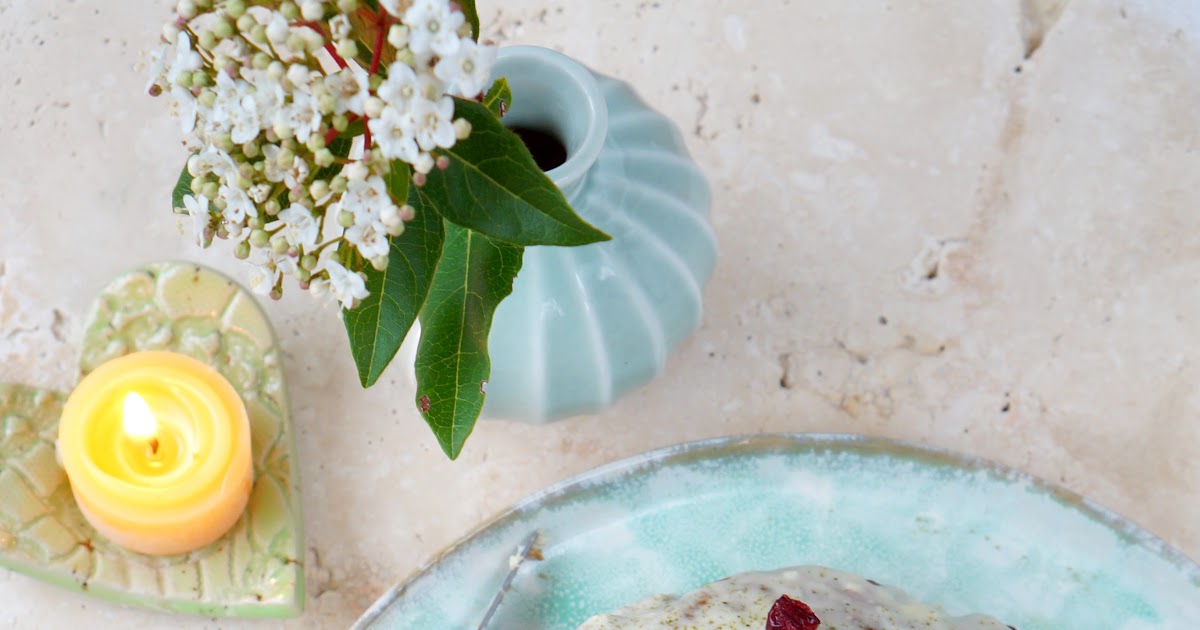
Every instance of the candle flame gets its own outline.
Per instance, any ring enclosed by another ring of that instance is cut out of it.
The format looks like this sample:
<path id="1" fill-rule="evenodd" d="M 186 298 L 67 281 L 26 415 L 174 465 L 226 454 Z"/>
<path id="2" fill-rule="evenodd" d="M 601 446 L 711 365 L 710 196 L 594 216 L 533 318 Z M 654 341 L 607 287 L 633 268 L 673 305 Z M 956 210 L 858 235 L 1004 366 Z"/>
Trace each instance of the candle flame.
<path id="1" fill-rule="evenodd" d="M 144 398 L 135 392 L 130 392 L 125 396 L 123 414 L 123 428 L 126 434 L 135 439 L 146 440 L 155 436 L 157 432 L 157 422 L 152 412 Z"/>

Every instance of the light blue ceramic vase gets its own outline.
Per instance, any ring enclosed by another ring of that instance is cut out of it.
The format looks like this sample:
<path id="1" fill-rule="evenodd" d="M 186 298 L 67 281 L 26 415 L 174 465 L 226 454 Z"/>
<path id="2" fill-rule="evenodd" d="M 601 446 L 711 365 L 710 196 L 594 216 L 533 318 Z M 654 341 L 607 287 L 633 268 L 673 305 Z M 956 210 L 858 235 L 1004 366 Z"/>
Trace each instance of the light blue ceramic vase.
<path id="1" fill-rule="evenodd" d="M 668 354 L 700 324 L 703 288 L 713 271 L 717 244 L 707 218 L 711 198 L 706 180 L 689 155 L 677 126 L 642 102 L 627 84 L 595 73 L 562 54 L 539 47 L 518 46 L 502 48 L 493 76 L 507 78 L 514 96 L 504 124 L 546 130 L 561 139 L 567 151 L 567 162 L 547 172 L 581 216 L 613 237 L 611 241 L 576 248 L 528 247 L 512 295 L 497 308 L 489 341 L 492 370 L 484 412 L 488 417 L 544 422 L 603 409 L 620 396 L 650 381 L 662 370 Z"/>

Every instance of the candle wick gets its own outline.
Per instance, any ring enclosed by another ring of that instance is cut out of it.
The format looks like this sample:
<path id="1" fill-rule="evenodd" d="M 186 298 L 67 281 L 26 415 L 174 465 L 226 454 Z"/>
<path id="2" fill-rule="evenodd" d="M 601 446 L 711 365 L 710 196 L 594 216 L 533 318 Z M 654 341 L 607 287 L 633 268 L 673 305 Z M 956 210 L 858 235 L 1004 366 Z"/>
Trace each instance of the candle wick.
<path id="1" fill-rule="evenodd" d="M 152 456 L 157 456 L 159 448 L 159 442 L 157 438 L 151 438 L 148 443 L 150 450 Z"/>

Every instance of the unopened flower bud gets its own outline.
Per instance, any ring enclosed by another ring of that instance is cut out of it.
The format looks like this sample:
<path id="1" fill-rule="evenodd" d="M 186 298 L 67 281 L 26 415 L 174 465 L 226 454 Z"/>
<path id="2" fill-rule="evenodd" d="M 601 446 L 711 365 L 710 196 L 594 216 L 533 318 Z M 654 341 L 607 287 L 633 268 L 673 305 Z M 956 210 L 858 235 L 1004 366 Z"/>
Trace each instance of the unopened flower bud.
<path id="1" fill-rule="evenodd" d="M 412 183 L 419 188 L 424 186 L 427 182 L 427 178 L 425 174 L 420 172 L 415 172 L 412 178 Z"/>
<path id="2" fill-rule="evenodd" d="M 304 143 L 311 153 L 315 153 L 326 147 L 324 135 L 320 133 L 311 133 L 309 139 Z"/>
<path id="3" fill-rule="evenodd" d="M 388 225 L 384 227 L 388 235 L 392 237 L 397 237 L 403 234 L 405 230 L 405 224 L 402 222 L 398 222 L 393 225 Z"/>
<path id="4" fill-rule="evenodd" d="M 285 43 L 286 43 L 287 48 L 297 51 L 301 51 L 305 50 L 305 38 L 300 33 L 293 31 L 288 36 Z"/>
<path id="5" fill-rule="evenodd" d="M 379 118 L 385 105 L 381 98 L 374 96 L 372 96 L 365 100 L 364 109 L 366 115 L 371 118 Z"/>
<path id="6" fill-rule="evenodd" d="M 437 157 L 435 164 L 438 170 L 444 170 L 448 169 L 450 165 L 450 161 L 448 157 L 443 155 Z"/>
<path id="7" fill-rule="evenodd" d="M 464 140 L 468 138 L 472 130 L 472 126 L 470 122 L 462 117 L 458 119 L 454 120 L 453 124 L 456 140 Z"/>
<path id="8" fill-rule="evenodd" d="M 263 206 L 263 210 L 268 216 L 272 217 L 277 216 L 281 209 L 279 202 L 275 199 L 269 199 Z"/>
<path id="9" fill-rule="evenodd" d="M 172 21 L 164 25 L 162 35 L 164 41 L 171 44 L 175 44 L 180 31 L 180 27 Z"/>
<path id="10" fill-rule="evenodd" d="M 210 29 L 200 31 L 198 39 L 198 45 L 205 50 L 210 50 L 215 47 L 217 38 L 215 33 Z"/>
<path id="11" fill-rule="evenodd" d="M 242 153 L 247 158 L 256 158 L 260 153 L 258 142 L 251 141 L 242 145 Z"/>
<path id="12" fill-rule="evenodd" d="M 187 20 L 194 18 L 197 14 L 197 10 L 195 2 L 192 0 L 180 0 L 176 9 L 179 16 Z"/>
<path id="13" fill-rule="evenodd" d="M 401 220 L 405 222 L 411 222 L 415 217 L 415 207 L 405 204 L 400 206 L 399 213 Z"/>
<path id="14" fill-rule="evenodd" d="M 240 18 L 245 16 L 246 8 L 244 0 L 228 0 L 224 7 L 227 14 L 234 19 L 240 20 Z M 240 27 L 240 21 L 239 23 L 239 30 L 245 31 L 246 29 Z"/>
<path id="15" fill-rule="evenodd" d="M 265 224 L 265 219 L 260 215 L 256 215 L 248 218 L 247 221 L 247 225 L 253 230 L 259 230 L 263 228 Z"/>
<path id="16" fill-rule="evenodd" d="M 333 112 L 336 104 L 336 99 L 332 94 L 325 92 L 316 96 L 318 109 L 323 115 L 327 115 Z"/>
<path id="17" fill-rule="evenodd" d="M 371 266 L 377 271 L 383 271 L 387 269 L 388 263 L 388 256 L 378 256 L 370 259 Z"/>
<path id="18" fill-rule="evenodd" d="M 277 233 L 271 237 L 269 242 L 272 252 L 278 255 L 283 255 L 288 251 L 289 247 L 285 236 L 281 233 Z"/>
<path id="19" fill-rule="evenodd" d="M 211 27 L 211 31 L 217 39 L 226 39 L 232 36 L 234 32 L 233 26 L 227 19 L 218 19 Z"/>
<path id="20" fill-rule="evenodd" d="M 201 87 L 211 85 L 212 81 L 208 73 L 203 70 L 196 70 L 191 73 L 192 86 Z"/>
<path id="21" fill-rule="evenodd" d="M 312 29 L 304 29 L 299 33 L 304 41 L 304 49 L 311 54 L 326 45 L 322 34 Z"/>
<path id="22" fill-rule="evenodd" d="M 210 89 L 203 89 L 197 98 L 199 103 L 205 107 L 210 108 L 215 104 L 216 99 L 216 95 L 214 91 Z"/>
<path id="23" fill-rule="evenodd" d="M 302 267 L 298 266 L 296 269 L 295 274 L 298 280 L 302 285 L 310 281 L 312 276 L 311 271 Z"/>
<path id="24" fill-rule="evenodd" d="M 398 50 L 402 49 L 408 44 L 409 32 L 407 27 L 401 24 L 395 24 L 390 27 L 387 37 L 388 43 L 393 47 Z"/>
<path id="25" fill-rule="evenodd" d="M 348 228 L 354 225 L 354 216 L 352 212 L 343 210 L 338 213 L 338 224 L 344 228 Z"/>
<path id="26" fill-rule="evenodd" d="M 284 140 L 292 138 L 294 134 L 294 130 L 283 120 L 277 120 L 272 128 L 277 137 Z"/>
<path id="27" fill-rule="evenodd" d="M 277 152 L 276 161 L 277 166 L 283 168 L 287 168 L 291 167 L 295 159 L 295 155 L 292 149 L 285 145 Z"/>
<path id="28" fill-rule="evenodd" d="M 368 85 L 371 92 L 377 91 L 384 81 L 384 79 L 381 75 L 377 74 L 372 74 L 368 76 Z"/>
<path id="29" fill-rule="evenodd" d="M 239 259 L 244 260 L 249 257 L 251 249 L 251 244 L 245 241 L 241 241 L 234 247 L 234 256 Z"/>
<path id="30" fill-rule="evenodd" d="M 364 181 L 369 174 L 369 170 L 365 164 L 360 161 L 347 164 L 343 172 L 350 181 Z"/>
<path id="31" fill-rule="evenodd" d="M 324 148 L 314 153 L 314 162 L 321 167 L 326 167 L 332 165 L 335 161 L 335 156 L 328 148 Z"/>
<path id="32" fill-rule="evenodd" d="M 282 287 L 280 284 L 276 284 L 271 290 L 269 294 L 270 299 L 277 301 L 282 298 Z"/>
<path id="33" fill-rule="evenodd" d="M 324 8 L 323 3 L 316 0 L 304 0 L 301 6 L 301 14 L 305 20 L 313 22 L 320 20 L 324 17 Z"/>
<path id="34" fill-rule="evenodd" d="M 254 54 L 251 61 L 252 67 L 258 70 L 267 70 L 272 65 L 273 59 L 266 52 L 259 51 Z M 272 77 L 271 78 L 276 79 L 279 77 Z M 275 64 L 280 62 L 274 61 Z"/>
<path id="35" fill-rule="evenodd" d="M 242 161 L 237 163 L 238 175 L 238 179 L 252 179 L 255 174 L 253 165 L 248 162 Z M 242 186 L 239 181 L 239 187 L 245 189 L 250 186 Z"/>
<path id="36" fill-rule="evenodd" d="M 337 175 L 330 181 L 330 188 L 331 192 L 339 194 L 346 192 L 348 181 L 343 175 Z"/>
<path id="37" fill-rule="evenodd" d="M 358 53 L 357 43 L 351 39 L 347 38 L 339 41 L 336 46 L 337 53 L 344 59 L 348 59 L 356 57 Z"/>
<path id="38" fill-rule="evenodd" d="M 339 132 L 339 133 L 345 131 L 349 124 L 348 117 L 343 114 L 338 114 L 333 117 L 333 128 Z"/>
<path id="39" fill-rule="evenodd" d="M 295 204 L 300 201 L 304 198 L 304 191 L 301 189 L 289 189 L 287 194 L 289 202 Z"/>
<path id="40" fill-rule="evenodd" d="M 198 195 L 202 194 L 205 182 L 204 177 L 194 176 L 190 184 L 191 191 L 195 194 Z"/>
<path id="41" fill-rule="evenodd" d="M 217 228 L 215 235 L 219 238 L 223 240 L 227 239 L 229 236 L 229 231 L 227 225 L 222 222 Z"/>
<path id="42" fill-rule="evenodd" d="M 189 88 L 193 85 L 193 72 L 182 72 L 178 74 L 176 80 L 176 84 L 180 86 L 180 87 Z"/>
<path id="43" fill-rule="evenodd" d="M 327 181 L 318 179 L 312 182 L 309 187 L 309 193 L 315 201 L 319 201 L 329 194 L 329 187 Z"/>
<path id="44" fill-rule="evenodd" d="M 217 198 L 212 204 L 215 209 L 219 212 L 223 212 L 229 206 L 226 200 L 222 198 Z"/>
<path id="45" fill-rule="evenodd" d="M 296 20 L 300 15 L 299 9 L 292 1 L 286 1 L 280 4 L 279 9 L 280 14 L 286 19 L 290 21 Z"/>
<path id="46" fill-rule="evenodd" d="M 310 75 L 310 70 L 302 64 L 296 63 L 287 68 L 286 74 L 288 81 L 297 87 L 303 87 L 309 83 Z"/>
<path id="47" fill-rule="evenodd" d="M 267 27 L 262 24 L 258 24 L 251 29 L 249 37 L 255 44 L 263 44 L 267 42 Z"/>
<path id="48" fill-rule="evenodd" d="M 214 145 L 221 150 L 227 153 L 231 152 L 235 146 L 229 134 L 221 134 L 214 139 Z"/>
<path id="49" fill-rule="evenodd" d="M 286 68 L 284 64 L 277 60 L 271 60 L 268 55 L 268 64 L 266 67 L 268 77 L 278 82 L 283 77 L 286 72 Z"/>
<path id="50" fill-rule="evenodd" d="M 358 6 L 358 0 L 338 0 L 338 8 L 341 13 L 346 14 L 350 14 L 357 10 Z"/>
<path id="51" fill-rule="evenodd" d="M 417 158 L 413 164 L 413 168 L 417 171 L 417 174 L 422 175 L 426 174 L 431 171 L 434 165 L 434 160 L 432 156 L 426 153 L 421 153 Z"/>
<path id="52" fill-rule="evenodd" d="M 216 182 L 208 182 L 203 185 L 201 192 L 201 194 L 209 199 L 216 199 L 220 188 Z"/>

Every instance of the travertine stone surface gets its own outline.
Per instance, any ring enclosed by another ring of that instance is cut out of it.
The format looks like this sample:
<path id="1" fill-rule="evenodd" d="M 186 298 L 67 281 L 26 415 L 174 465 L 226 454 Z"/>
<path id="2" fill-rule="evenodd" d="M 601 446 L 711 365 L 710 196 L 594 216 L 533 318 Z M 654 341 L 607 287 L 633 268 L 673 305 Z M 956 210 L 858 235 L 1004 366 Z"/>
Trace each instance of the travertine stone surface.
<path id="1" fill-rule="evenodd" d="M 686 3 L 478 0 L 484 23 L 503 42 L 554 46 L 602 72 L 629 80 L 648 102 L 679 122 L 714 188 L 713 219 L 722 251 L 701 329 L 671 360 L 664 375 L 603 414 L 542 427 L 503 422 L 481 423 L 459 462 L 446 462 L 411 404 L 412 390 L 397 365 L 370 392 L 359 389 L 337 312 L 295 291 L 267 307 L 280 335 L 293 396 L 309 551 L 307 612 L 289 627 L 340 627 L 348 624 L 393 582 L 489 516 L 531 491 L 592 466 L 657 446 L 724 434 L 766 431 L 837 431 L 892 436 L 979 454 L 1060 483 L 1135 519 L 1194 557 L 1200 556 L 1200 300 L 1200 122 L 1200 8 L 1189 3 L 1109 0 L 879 1 L 694 0 Z M 196 251 L 168 210 L 168 193 L 184 157 L 176 124 L 143 91 L 145 79 L 132 69 L 158 32 L 164 4 L 0 0 L 0 139 L 0 380 L 63 390 L 74 378 L 83 317 L 96 292 L 121 271 L 154 260 L 184 258 L 240 273 L 228 250 Z M 241 627 L 237 622 L 168 618 L 100 602 L 0 571 L 0 624 L 21 627 L 130 627 L 158 625 Z"/>

